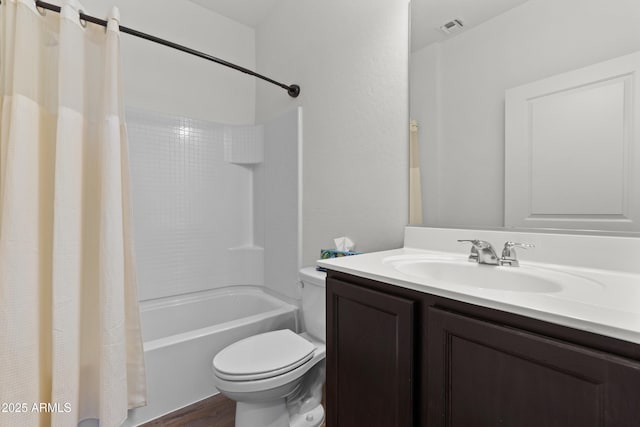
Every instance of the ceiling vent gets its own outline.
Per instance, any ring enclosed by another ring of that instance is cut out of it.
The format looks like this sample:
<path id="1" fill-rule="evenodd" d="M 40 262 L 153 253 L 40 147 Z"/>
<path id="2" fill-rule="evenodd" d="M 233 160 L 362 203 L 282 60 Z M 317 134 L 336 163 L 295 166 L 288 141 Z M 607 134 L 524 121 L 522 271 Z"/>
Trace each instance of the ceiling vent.
<path id="1" fill-rule="evenodd" d="M 447 22 L 440 27 L 440 30 L 446 34 L 454 34 L 461 31 L 462 30 L 464 25 L 462 20 L 460 19 L 454 19 L 448 22 Z"/>

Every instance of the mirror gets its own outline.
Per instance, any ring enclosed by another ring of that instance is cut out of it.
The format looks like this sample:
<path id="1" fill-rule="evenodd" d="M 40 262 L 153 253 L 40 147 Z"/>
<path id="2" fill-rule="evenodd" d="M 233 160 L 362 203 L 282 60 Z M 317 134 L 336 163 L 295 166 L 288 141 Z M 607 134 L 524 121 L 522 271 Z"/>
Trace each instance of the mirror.
<path id="1" fill-rule="evenodd" d="M 421 187 L 422 225 L 436 227 L 493 228 L 522 228 L 528 226 L 510 224 L 509 217 L 513 202 L 507 193 L 512 183 L 508 152 L 510 143 L 504 130 L 510 126 L 505 119 L 507 91 L 533 84 L 640 51 L 640 1 L 630 0 L 411 0 L 410 116 L 417 126 L 418 152 L 412 164 L 412 181 Z M 617 149 L 625 159 L 616 158 L 619 163 L 600 168 L 589 167 L 585 173 L 602 173 L 624 169 L 626 180 L 603 176 L 604 182 L 614 182 L 621 187 L 610 189 L 626 195 L 615 199 L 623 214 L 637 203 L 630 200 L 640 180 L 640 165 L 630 158 L 640 151 L 638 126 L 626 126 L 619 137 L 622 145 Z M 579 233 L 610 232 L 634 235 L 640 230 L 636 225 L 615 229 L 599 225 L 599 212 L 593 210 L 593 203 L 583 206 L 575 203 L 570 206 L 577 223 L 564 227 L 562 223 L 535 222 L 527 227 L 547 231 L 571 229 Z M 583 162 L 572 155 L 561 159 L 553 153 L 562 146 L 547 144 L 547 158 L 554 159 L 554 179 L 566 183 L 561 174 L 566 163 L 568 178 L 573 165 Z M 620 98 L 624 104 L 620 120 L 607 123 L 638 124 L 640 104 L 628 104 L 630 96 Z M 621 85 L 626 94 L 638 94 L 638 75 Z M 587 149 L 579 141 L 573 141 L 576 155 Z M 580 227 L 582 217 L 596 218 L 584 227 Z M 551 140 L 556 144 L 563 144 L 566 139 L 555 135 Z M 584 183 L 573 175 L 567 182 Z M 605 135 L 601 139 L 606 145 L 613 136 Z M 547 180 L 545 188 L 554 188 L 553 181 Z M 602 197 L 602 193 L 592 192 L 590 198 Z M 554 193 L 550 199 L 563 199 Z M 537 167 L 544 174 L 546 165 Z"/>

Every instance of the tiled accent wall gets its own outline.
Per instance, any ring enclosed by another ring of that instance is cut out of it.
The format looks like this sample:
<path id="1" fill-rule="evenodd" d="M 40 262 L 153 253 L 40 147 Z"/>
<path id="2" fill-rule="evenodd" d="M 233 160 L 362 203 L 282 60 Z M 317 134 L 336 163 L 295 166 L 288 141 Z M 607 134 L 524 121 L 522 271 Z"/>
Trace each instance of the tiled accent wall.
<path id="1" fill-rule="evenodd" d="M 253 199 L 252 166 L 235 164 L 225 161 L 225 136 L 237 134 L 242 136 L 243 150 L 254 156 L 243 164 L 261 161 L 262 151 L 262 134 L 253 126 L 241 127 L 224 125 L 182 117 L 165 115 L 138 110 L 127 109 L 134 230 L 140 300 L 145 300 L 238 284 L 261 284 L 263 273 L 261 249 L 253 246 Z M 251 137 L 257 140 L 255 147 L 251 147 Z M 245 271 L 237 271 L 240 264 Z"/>

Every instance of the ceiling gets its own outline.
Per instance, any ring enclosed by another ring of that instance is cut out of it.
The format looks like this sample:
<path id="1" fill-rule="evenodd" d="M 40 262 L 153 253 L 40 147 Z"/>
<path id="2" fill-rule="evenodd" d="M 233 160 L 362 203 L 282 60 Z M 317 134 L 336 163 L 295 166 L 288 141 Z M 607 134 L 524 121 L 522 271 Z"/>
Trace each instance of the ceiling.
<path id="1" fill-rule="evenodd" d="M 412 50 L 415 51 L 435 42 L 444 40 L 447 36 L 438 28 L 452 19 L 462 19 L 465 31 L 529 0 L 411 0 L 411 42 Z M 285 0 L 189 0 L 205 8 L 253 28 L 257 27 L 269 14 L 274 8 Z"/>
<path id="2" fill-rule="evenodd" d="M 411 47 L 413 52 L 432 43 L 444 40 L 448 36 L 439 29 L 443 24 L 454 19 L 461 19 L 464 24 L 464 30 L 471 28 L 528 1 L 529 0 L 411 0 Z"/>
<path id="3" fill-rule="evenodd" d="M 198 4 L 207 9 L 225 16 L 233 20 L 254 28 L 267 17 L 271 10 L 272 10 L 283 0 L 189 0 L 194 3 Z"/>

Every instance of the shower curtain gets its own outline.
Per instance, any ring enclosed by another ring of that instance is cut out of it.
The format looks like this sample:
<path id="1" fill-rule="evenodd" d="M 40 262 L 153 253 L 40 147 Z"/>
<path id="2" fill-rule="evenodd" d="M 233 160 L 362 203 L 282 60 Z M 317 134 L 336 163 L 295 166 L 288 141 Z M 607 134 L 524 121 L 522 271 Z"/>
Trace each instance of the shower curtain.
<path id="1" fill-rule="evenodd" d="M 423 225 L 422 199 L 421 180 L 418 135 L 418 125 L 416 120 L 410 120 L 410 140 L 409 161 L 410 165 L 409 176 L 409 225 Z"/>
<path id="2" fill-rule="evenodd" d="M 65 0 L 60 14 L 37 10 L 34 0 L 3 0 L 0 9 L 0 330 L 0 402 L 7 407 L 0 414 L 0 426 L 76 426 L 81 419 L 98 418 L 102 427 L 119 426 L 126 416 L 128 408 L 145 405 L 146 391 L 131 230 L 127 148 L 120 83 L 118 10 L 109 17 L 107 29 L 79 21 L 79 2 Z"/>

